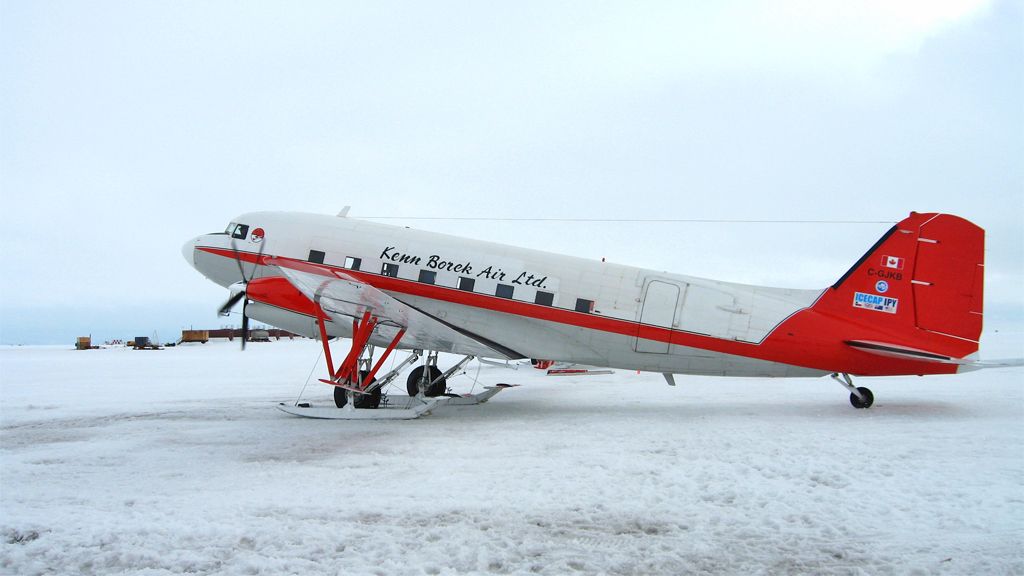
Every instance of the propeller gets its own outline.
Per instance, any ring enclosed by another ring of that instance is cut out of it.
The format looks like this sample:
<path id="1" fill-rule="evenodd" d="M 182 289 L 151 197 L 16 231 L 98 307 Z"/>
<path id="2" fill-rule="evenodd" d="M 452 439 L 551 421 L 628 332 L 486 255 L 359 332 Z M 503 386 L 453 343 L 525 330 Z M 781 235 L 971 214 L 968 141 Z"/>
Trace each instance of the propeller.
<path id="1" fill-rule="evenodd" d="M 249 318 L 245 312 L 248 301 L 247 299 L 243 304 L 242 319 L 242 323 L 241 346 L 241 350 L 244 351 L 246 346 L 247 341 L 249 336 Z"/>
<path id="2" fill-rule="evenodd" d="M 225 316 L 229 315 L 230 311 L 237 303 L 240 299 L 241 300 L 246 294 L 244 290 L 233 295 L 222 305 L 218 311 L 218 316 Z"/>
<path id="3" fill-rule="evenodd" d="M 241 254 L 233 238 L 231 242 L 231 247 L 234 254 L 234 258 L 239 270 L 240 278 L 241 290 L 231 295 L 227 301 L 222 304 L 218 310 L 218 316 L 228 316 L 233 308 L 240 300 L 243 301 L 242 312 L 242 321 L 241 348 L 244 352 L 249 333 L 249 318 L 246 313 L 246 309 L 248 302 L 246 290 L 248 284 L 253 278 L 261 261 L 265 244 L 265 240 L 260 243 L 260 248 L 251 272 L 247 279 L 241 259 Z"/>

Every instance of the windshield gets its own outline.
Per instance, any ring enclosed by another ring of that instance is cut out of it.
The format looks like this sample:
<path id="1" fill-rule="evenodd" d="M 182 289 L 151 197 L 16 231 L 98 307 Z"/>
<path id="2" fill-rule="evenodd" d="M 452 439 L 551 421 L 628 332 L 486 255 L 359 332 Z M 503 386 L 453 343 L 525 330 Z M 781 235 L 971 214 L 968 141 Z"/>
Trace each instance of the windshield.
<path id="1" fill-rule="evenodd" d="M 249 226 L 242 224 L 230 223 L 225 231 L 230 234 L 234 238 L 243 239 L 247 238 Z"/>

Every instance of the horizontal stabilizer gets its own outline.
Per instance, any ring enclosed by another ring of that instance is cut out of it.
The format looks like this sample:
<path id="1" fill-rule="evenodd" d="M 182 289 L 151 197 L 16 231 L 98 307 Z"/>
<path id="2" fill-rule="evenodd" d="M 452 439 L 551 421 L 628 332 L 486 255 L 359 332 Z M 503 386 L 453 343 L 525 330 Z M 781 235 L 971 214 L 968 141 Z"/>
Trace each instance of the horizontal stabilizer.
<path id="1" fill-rule="evenodd" d="M 956 364 L 971 364 L 972 360 L 961 360 L 944 355 L 922 350 L 890 344 L 877 342 L 850 340 L 852 341 L 845 341 L 847 345 L 869 353 L 877 354 L 882 356 Z"/>
<path id="2" fill-rule="evenodd" d="M 1003 359 L 982 361 L 969 358 L 958 359 L 931 352 L 886 343 L 863 341 L 846 341 L 847 345 L 866 352 L 889 357 L 904 358 L 948 364 L 960 365 L 963 370 L 971 370 L 989 368 L 1020 367 L 1024 365 L 1024 358 Z"/>
<path id="3" fill-rule="evenodd" d="M 979 361 L 967 363 L 968 366 L 979 369 L 986 368 L 1024 367 L 1024 358 L 1012 358 L 1010 359 L 1002 359 Z"/>

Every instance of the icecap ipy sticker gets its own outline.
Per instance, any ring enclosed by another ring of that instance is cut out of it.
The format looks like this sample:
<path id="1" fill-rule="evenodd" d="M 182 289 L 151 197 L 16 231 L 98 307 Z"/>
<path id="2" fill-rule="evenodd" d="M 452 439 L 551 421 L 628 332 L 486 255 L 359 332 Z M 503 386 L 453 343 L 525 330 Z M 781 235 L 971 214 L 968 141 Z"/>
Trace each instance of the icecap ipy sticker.
<path id="1" fill-rule="evenodd" d="M 876 282 L 875 288 L 878 293 L 885 293 L 890 288 L 887 282 L 883 280 L 879 280 L 881 281 Z"/>
<path id="2" fill-rule="evenodd" d="M 858 292 L 855 292 L 855 296 L 852 307 L 861 308 L 895 314 L 898 306 L 898 299 L 894 298 Z"/>

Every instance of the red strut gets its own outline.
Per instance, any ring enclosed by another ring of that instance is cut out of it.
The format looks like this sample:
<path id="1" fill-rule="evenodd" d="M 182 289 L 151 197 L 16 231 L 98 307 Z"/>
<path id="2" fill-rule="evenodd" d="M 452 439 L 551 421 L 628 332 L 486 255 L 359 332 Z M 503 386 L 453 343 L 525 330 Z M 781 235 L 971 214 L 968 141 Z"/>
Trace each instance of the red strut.
<path id="1" fill-rule="evenodd" d="M 325 325 L 327 317 L 317 302 L 316 306 L 322 345 L 323 345 L 330 379 L 320 379 L 321 382 L 362 393 L 369 385 L 386 360 L 396 347 L 405 333 L 405 329 L 401 328 L 392 340 L 381 357 L 363 379 L 360 381 L 358 369 L 359 358 L 366 347 L 376 327 L 379 323 L 379 319 L 371 316 L 369 310 L 365 311 L 360 320 L 353 319 L 352 343 L 348 353 L 337 369 L 334 368 Z"/>

